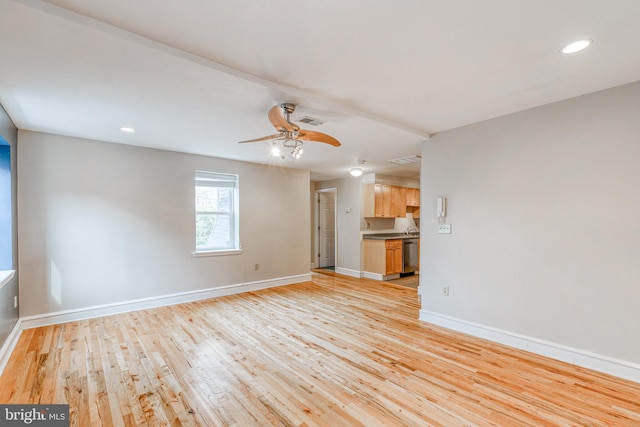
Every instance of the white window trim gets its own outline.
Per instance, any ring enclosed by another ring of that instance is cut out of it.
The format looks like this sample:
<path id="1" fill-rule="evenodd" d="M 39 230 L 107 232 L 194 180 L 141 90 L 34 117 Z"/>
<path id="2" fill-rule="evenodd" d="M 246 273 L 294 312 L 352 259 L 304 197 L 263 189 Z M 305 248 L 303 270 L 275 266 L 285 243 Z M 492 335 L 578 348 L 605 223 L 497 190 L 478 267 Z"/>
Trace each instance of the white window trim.
<path id="1" fill-rule="evenodd" d="M 243 253 L 242 247 L 241 249 L 231 249 L 215 250 L 193 251 L 192 254 L 193 257 L 211 257 L 218 256 L 239 255 Z"/>
<path id="2" fill-rule="evenodd" d="M 195 170 L 195 181 L 197 186 L 198 177 L 199 175 L 205 179 L 207 175 L 230 176 L 235 176 L 234 186 L 236 193 L 234 199 L 234 213 L 233 217 L 235 238 L 237 243 L 237 248 L 212 249 L 205 249 L 199 250 L 196 248 L 192 253 L 192 257 L 205 257 L 218 256 L 239 255 L 243 253 L 242 246 L 240 242 L 239 221 L 239 175 L 235 174 L 214 172 Z"/>
<path id="3" fill-rule="evenodd" d="M 15 270 L 0 270 L 0 288 L 1 288 L 11 280 L 15 275 Z"/>

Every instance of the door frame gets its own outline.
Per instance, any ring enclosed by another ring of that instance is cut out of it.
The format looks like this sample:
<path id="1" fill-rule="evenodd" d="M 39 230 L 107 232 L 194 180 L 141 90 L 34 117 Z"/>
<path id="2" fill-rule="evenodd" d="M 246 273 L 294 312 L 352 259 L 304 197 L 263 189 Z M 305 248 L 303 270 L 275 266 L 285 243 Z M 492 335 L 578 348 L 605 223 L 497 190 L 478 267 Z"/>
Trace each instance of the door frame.
<path id="1" fill-rule="evenodd" d="M 315 198 L 314 221 L 313 233 L 314 237 L 314 250 L 312 268 L 319 268 L 320 238 L 321 233 L 319 220 L 320 216 L 319 208 L 320 204 L 320 193 L 334 193 L 334 225 L 335 223 L 334 232 L 334 242 L 335 266 L 337 269 L 338 257 L 338 239 L 337 232 L 338 228 L 337 217 L 337 211 L 338 199 L 337 188 L 328 188 L 322 189 L 315 190 Z"/>

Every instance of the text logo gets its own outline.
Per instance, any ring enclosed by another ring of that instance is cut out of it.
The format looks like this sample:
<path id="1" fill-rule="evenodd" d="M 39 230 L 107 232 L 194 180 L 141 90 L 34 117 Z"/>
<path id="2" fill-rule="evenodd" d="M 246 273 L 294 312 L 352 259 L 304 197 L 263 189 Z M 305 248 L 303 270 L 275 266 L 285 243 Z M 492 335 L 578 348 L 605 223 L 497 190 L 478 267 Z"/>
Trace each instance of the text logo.
<path id="1" fill-rule="evenodd" d="M 0 405 L 0 426 L 25 426 L 58 427 L 69 427 L 69 405 L 65 404 L 45 405 L 32 405 L 27 404 L 23 405 Z"/>

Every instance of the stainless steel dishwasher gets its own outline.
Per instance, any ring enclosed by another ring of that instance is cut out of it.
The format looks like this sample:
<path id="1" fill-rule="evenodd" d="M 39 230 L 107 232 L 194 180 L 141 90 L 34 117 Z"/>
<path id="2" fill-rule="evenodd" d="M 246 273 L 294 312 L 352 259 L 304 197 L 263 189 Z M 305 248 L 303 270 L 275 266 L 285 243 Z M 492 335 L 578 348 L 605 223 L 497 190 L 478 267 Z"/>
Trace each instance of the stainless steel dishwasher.
<path id="1" fill-rule="evenodd" d="M 412 273 L 418 270 L 419 261 L 418 257 L 419 249 L 419 238 L 409 238 L 403 240 L 403 268 L 402 273 Z"/>

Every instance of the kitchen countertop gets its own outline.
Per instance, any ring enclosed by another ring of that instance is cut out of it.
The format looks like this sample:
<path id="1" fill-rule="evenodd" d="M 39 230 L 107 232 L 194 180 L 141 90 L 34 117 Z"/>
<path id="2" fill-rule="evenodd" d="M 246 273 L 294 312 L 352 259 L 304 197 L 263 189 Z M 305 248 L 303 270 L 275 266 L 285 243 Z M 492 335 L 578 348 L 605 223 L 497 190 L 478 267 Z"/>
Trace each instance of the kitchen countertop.
<path id="1" fill-rule="evenodd" d="M 363 234 L 363 239 L 372 240 L 393 240 L 402 239 L 400 240 L 409 239 L 416 239 L 420 237 L 419 235 L 407 235 L 403 233 L 382 233 L 380 234 Z"/>

